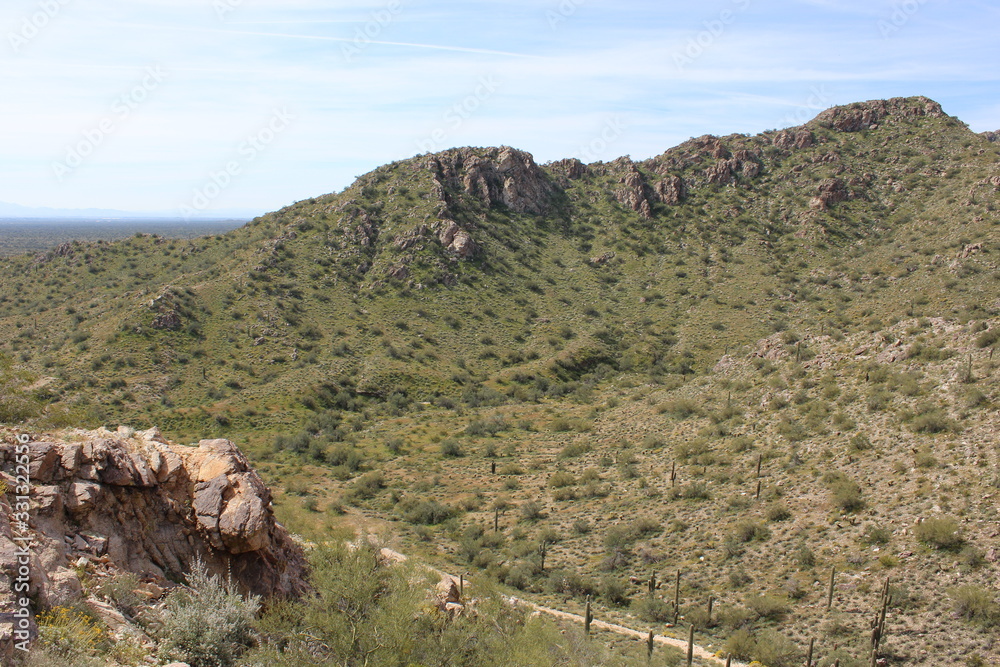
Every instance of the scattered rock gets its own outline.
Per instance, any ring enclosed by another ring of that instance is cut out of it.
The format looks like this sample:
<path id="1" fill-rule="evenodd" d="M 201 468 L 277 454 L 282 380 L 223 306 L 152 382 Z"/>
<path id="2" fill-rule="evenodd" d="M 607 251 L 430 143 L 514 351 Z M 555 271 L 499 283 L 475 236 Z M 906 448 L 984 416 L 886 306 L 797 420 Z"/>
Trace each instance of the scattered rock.
<path id="1" fill-rule="evenodd" d="M 985 246 L 981 243 L 976 243 L 974 244 L 965 245 L 959 256 L 960 259 L 966 259 L 970 257 L 983 251 Z"/>
<path id="2" fill-rule="evenodd" d="M 608 251 L 599 256 L 593 257 L 589 260 L 592 266 L 601 266 L 606 264 L 612 260 L 616 257 L 616 253 L 612 251 Z"/>

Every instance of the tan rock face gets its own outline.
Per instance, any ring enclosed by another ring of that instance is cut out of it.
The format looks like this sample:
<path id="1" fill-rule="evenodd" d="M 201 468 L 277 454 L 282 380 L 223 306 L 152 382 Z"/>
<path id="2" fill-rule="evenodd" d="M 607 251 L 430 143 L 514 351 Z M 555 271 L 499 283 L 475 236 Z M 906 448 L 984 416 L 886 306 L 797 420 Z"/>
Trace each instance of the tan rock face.
<path id="1" fill-rule="evenodd" d="M 236 445 L 226 440 L 204 440 L 196 448 L 169 444 L 155 430 L 133 435 L 104 431 L 72 434 L 73 443 L 57 438 L 38 438 L 29 444 L 32 498 L 29 527 L 36 544 L 31 555 L 30 593 L 46 606 L 62 605 L 81 595 L 80 581 L 71 566 L 81 560 L 102 563 L 165 584 L 191 570 L 192 561 L 200 557 L 214 573 L 229 573 L 244 590 L 265 596 L 294 596 L 305 592 L 306 565 L 301 549 L 274 519 L 269 491 Z M 11 587 L 17 575 L 15 568 L 19 528 L 14 522 L 14 511 L 6 495 L 0 502 L 0 614 L 15 611 Z M 0 442 L 0 476 L 10 489 L 15 487 L 15 447 L 11 436 Z"/>

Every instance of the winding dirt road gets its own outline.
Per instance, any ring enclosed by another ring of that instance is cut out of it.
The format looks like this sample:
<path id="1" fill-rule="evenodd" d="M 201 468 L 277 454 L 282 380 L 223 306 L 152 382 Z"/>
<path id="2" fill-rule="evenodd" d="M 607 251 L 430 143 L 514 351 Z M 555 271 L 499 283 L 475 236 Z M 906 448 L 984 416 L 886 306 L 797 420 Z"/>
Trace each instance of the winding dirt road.
<path id="1" fill-rule="evenodd" d="M 515 603 L 555 618 L 583 625 L 584 621 L 583 616 L 544 606 L 519 598 L 509 598 Z M 648 637 L 648 631 L 644 632 L 624 626 L 594 619 L 591 624 L 592 629 L 603 630 L 645 641 Z M 693 648 L 693 657 L 702 663 L 716 665 L 725 665 L 725 660 L 717 657 L 708 650 L 696 644 Z M 674 647 L 686 652 L 688 648 L 688 641 L 671 637 L 654 635 L 654 640 L 656 644 Z M 420 564 L 421 567 L 438 575 L 445 581 L 449 580 L 459 587 L 459 577 L 447 573 L 426 564 Z M 382 548 L 381 553 L 384 558 L 396 562 L 405 562 L 409 560 L 407 556 L 396 551 L 386 548 Z M 745 663 L 734 660 L 730 663 L 735 667 L 746 667 Z"/>

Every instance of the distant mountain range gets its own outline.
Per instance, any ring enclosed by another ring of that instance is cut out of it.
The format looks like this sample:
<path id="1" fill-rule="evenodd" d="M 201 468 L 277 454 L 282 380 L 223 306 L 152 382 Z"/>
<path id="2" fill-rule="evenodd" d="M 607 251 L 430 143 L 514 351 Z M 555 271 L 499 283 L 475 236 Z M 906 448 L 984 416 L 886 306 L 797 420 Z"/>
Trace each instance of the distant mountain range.
<path id="1" fill-rule="evenodd" d="M 48 207 L 29 207 L 7 202 L 0 202 L 0 218 L 37 219 L 118 219 L 125 220 L 148 219 L 177 219 L 182 217 L 177 211 L 128 211 L 92 208 L 82 209 L 64 209 Z M 191 218 L 194 220 L 221 219 L 252 219 L 265 211 L 257 209 L 232 208 L 207 211 L 198 213 Z"/>

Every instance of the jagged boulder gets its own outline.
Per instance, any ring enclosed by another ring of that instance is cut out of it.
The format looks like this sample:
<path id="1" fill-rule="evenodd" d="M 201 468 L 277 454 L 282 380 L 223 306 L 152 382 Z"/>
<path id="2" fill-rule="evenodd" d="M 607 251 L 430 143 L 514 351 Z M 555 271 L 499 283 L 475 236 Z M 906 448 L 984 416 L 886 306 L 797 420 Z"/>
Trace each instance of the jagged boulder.
<path id="1" fill-rule="evenodd" d="M 817 196 L 810 200 L 810 207 L 819 210 L 827 210 L 837 203 L 850 199 L 851 193 L 842 179 L 831 178 L 825 179 L 819 184 Z"/>
<path id="2" fill-rule="evenodd" d="M 455 221 L 449 220 L 442 220 L 438 227 L 438 239 L 445 248 L 461 258 L 467 259 L 473 257 L 479 249 L 478 246 L 469 233 L 458 225 Z"/>

